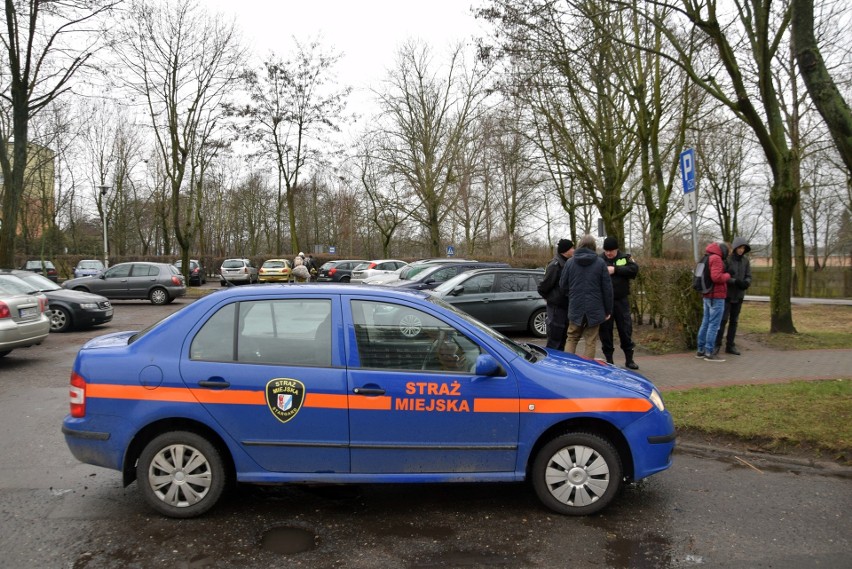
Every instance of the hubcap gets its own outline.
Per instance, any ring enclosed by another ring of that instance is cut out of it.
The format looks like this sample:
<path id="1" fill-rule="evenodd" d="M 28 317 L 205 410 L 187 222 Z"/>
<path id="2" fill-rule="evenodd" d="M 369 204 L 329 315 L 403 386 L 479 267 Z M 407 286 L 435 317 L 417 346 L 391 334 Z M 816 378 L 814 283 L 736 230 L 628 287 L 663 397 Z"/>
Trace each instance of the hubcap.
<path id="1" fill-rule="evenodd" d="M 205 456 L 196 449 L 186 445 L 172 445 L 162 449 L 153 459 L 148 469 L 148 482 L 155 495 L 164 502 L 175 507 L 187 507 L 197 503 L 203 499 L 209 491 L 212 480 L 212 474 L 210 465 Z"/>
<path id="2" fill-rule="evenodd" d="M 610 483 L 610 473 L 608 465 L 604 459 L 595 449 L 580 445 L 563 448 L 552 456 L 547 466 L 545 475 L 548 488 L 553 497 L 564 504 L 579 507 L 586 506 L 595 502 L 605 493 Z"/>
<path id="3" fill-rule="evenodd" d="M 422 327 L 421 319 L 413 315 L 405 315 L 400 319 L 399 326 L 400 332 L 403 336 L 411 338 L 415 337 L 420 334 Z"/>

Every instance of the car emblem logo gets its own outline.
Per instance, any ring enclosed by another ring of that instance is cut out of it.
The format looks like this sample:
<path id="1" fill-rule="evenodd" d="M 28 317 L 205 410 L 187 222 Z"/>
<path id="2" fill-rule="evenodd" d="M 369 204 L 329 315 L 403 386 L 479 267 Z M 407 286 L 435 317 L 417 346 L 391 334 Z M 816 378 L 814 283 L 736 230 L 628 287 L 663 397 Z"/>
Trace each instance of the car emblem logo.
<path id="1" fill-rule="evenodd" d="M 297 380 L 285 378 L 277 378 L 271 380 L 267 383 L 265 391 L 268 407 L 276 418 L 283 423 L 290 421 L 299 411 L 304 401 L 306 390 L 304 384 Z"/>

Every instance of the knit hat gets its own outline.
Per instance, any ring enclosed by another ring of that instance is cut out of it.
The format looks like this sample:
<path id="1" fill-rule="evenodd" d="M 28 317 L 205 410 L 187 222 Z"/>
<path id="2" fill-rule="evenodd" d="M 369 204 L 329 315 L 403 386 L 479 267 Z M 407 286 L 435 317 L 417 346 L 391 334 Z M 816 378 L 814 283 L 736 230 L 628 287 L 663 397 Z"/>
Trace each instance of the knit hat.
<path id="1" fill-rule="evenodd" d="M 619 246 L 617 238 L 613 236 L 609 236 L 604 239 L 603 245 L 603 250 L 607 251 L 618 250 Z"/>
<path id="2" fill-rule="evenodd" d="M 566 252 L 573 248 L 574 246 L 573 242 L 569 239 L 560 239 L 557 245 L 557 253 L 561 254 Z"/>

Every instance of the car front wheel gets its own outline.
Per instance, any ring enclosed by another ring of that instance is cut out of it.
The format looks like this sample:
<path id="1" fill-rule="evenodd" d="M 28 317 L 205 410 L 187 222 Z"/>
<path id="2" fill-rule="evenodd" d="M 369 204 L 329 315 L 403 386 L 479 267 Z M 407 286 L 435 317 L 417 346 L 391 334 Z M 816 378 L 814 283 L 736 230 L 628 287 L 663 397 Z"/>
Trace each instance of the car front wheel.
<path id="1" fill-rule="evenodd" d="M 50 332 L 66 332 L 71 326 L 71 317 L 68 311 L 61 307 L 49 307 L 47 313 L 50 320 Z"/>
<path id="2" fill-rule="evenodd" d="M 156 511 L 166 516 L 176 518 L 190 518 L 203 514 L 215 505 L 224 492 L 226 473 L 220 453 L 207 439 L 191 432 L 175 431 L 160 435 L 147 444 L 140 456 L 137 465 L 137 480 L 145 501 Z"/>
<path id="3" fill-rule="evenodd" d="M 528 327 L 531 334 L 536 337 L 541 338 L 547 337 L 547 315 L 545 309 L 539 309 L 534 312 L 530 318 Z"/>
<path id="4" fill-rule="evenodd" d="M 149 299 L 152 304 L 157 305 L 163 305 L 169 303 L 169 295 L 167 291 L 162 288 L 158 287 L 151 290 L 149 294 Z"/>
<path id="5" fill-rule="evenodd" d="M 587 515 L 600 511 L 612 502 L 621 487 L 623 472 L 620 456 L 614 447 L 607 439 L 592 433 L 579 432 L 565 434 L 553 439 L 542 448 L 536 457 L 532 472 L 532 480 L 535 491 L 544 505 L 557 513 L 569 515 Z"/>

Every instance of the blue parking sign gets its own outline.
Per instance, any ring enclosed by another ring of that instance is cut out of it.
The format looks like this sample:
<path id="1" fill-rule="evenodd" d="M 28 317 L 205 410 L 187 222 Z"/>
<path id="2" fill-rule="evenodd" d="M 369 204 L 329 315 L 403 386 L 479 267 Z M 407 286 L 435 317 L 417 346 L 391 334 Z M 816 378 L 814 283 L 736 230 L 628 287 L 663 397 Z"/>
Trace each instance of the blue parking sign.
<path id="1" fill-rule="evenodd" d="M 680 166 L 682 178 L 684 195 L 684 202 L 686 211 L 691 213 L 697 210 L 697 197 L 695 177 L 695 164 L 694 149 L 690 148 L 683 151 L 680 155 Z"/>

